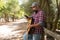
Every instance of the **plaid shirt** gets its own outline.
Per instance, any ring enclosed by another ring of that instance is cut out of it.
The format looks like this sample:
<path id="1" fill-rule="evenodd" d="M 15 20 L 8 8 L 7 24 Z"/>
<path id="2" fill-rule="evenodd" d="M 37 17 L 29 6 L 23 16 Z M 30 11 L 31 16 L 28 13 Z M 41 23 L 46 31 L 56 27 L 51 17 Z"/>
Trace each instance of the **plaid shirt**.
<path id="1" fill-rule="evenodd" d="M 39 10 L 41 11 L 36 12 L 38 13 L 33 13 L 32 16 L 34 19 L 34 24 L 40 23 L 40 24 L 45 20 L 45 16 L 43 11 Z M 41 26 L 37 27 L 36 26 L 34 33 L 32 34 L 38 34 L 43 33 L 43 27 Z"/>

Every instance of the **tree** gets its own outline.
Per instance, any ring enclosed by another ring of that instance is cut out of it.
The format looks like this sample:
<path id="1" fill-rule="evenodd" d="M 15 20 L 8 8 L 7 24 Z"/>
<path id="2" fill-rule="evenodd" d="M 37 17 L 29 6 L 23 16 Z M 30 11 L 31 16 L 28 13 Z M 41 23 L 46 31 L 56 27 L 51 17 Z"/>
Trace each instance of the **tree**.
<path id="1" fill-rule="evenodd" d="M 14 22 L 15 17 L 14 19 L 16 12 L 17 14 L 19 10 L 20 12 L 20 7 L 18 3 L 18 0 L 7 0 L 7 1 L 2 7 L 1 5 L 0 11 L 3 15 L 4 18 L 6 22 L 10 20 L 8 19 L 11 18 L 11 16 Z M 4 0 L 0 2 L 5 2 Z M 4 3 L 2 3 L 2 4 L 3 4 Z M 13 14 L 12 15 L 12 13 L 13 13 Z M 12 16 L 13 16 L 14 17 L 12 17 Z"/>

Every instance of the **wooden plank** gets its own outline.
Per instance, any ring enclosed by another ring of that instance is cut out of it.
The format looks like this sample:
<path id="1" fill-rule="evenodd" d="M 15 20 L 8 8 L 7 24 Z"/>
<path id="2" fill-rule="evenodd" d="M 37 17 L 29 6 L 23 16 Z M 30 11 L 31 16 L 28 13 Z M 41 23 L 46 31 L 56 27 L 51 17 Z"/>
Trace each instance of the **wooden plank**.
<path id="1" fill-rule="evenodd" d="M 57 38 L 55 39 L 60 40 L 60 35 L 49 30 L 45 28 L 44 29 L 45 33 L 48 34 L 54 38 Z"/>

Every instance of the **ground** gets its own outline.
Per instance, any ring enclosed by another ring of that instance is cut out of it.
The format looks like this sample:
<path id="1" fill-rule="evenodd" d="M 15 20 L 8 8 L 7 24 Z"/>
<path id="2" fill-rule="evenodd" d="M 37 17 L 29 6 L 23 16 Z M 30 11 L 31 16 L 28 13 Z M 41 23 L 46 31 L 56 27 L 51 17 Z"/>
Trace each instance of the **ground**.
<path id="1" fill-rule="evenodd" d="M 27 22 L 26 19 L 20 19 L 20 20 L 16 20 L 15 22 L 8 22 L 8 23 L 0 23 L 0 40 L 23 40 L 23 35 L 26 32 Z M 46 39 L 46 35 L 44 36 L 45 38 L 44 40 L 51 40 L 51 37 L 49 37 L 48 39 Z M 53 40 L 53 39 L 52 40 Z"/>
<path id="2" fill-rule="evenodd" d="M 22 19 L 18 20 L 14 22 L 4 23 L 6 24 L 0 25 L 0 40 L 23 40 L 22 35 L 23 37 L 24 32 L 26 31 L 26 27 L 27 21 L 25 19 Z"/>

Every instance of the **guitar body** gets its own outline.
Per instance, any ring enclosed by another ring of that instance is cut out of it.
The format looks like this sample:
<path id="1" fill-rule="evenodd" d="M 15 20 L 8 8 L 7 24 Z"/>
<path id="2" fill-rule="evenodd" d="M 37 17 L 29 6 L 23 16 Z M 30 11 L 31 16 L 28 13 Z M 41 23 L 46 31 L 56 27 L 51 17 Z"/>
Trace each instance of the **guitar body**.
<path id="1" fill-rule="evenodd" d="M 31 27 L 28 32 L 28 34 L 33 34 L 35 30 L 35 28 L 33 27 Z"/>
<path id="2" fill-rule="evenodd" d="M 29 34 L 33 34 L 35 30 L 35 27 L 30 27 L 28 33 Z M 32 21 L 30 21 L 31 23 L 29 24 L 34 24 L 34 19 L 33 18 L 29 19 Z"/>
<path id="3" fill-rule="evenodd" d="M 25 15 L 26 18 L 28 22 L 28 34 L 33 34 L 35 30 L 35 27 L 29 27 L 29 25 L 34 24 L 34 20 L 33 17 L 29 17 Z"/>

